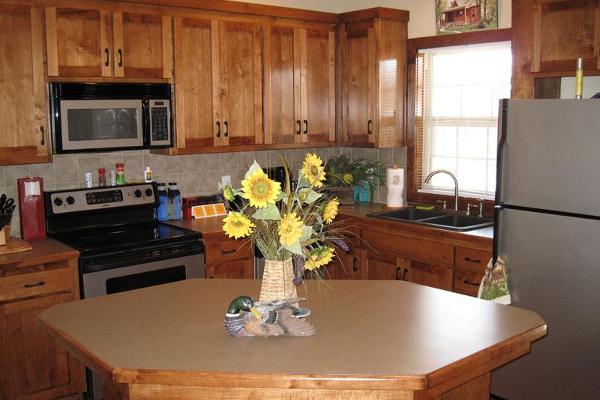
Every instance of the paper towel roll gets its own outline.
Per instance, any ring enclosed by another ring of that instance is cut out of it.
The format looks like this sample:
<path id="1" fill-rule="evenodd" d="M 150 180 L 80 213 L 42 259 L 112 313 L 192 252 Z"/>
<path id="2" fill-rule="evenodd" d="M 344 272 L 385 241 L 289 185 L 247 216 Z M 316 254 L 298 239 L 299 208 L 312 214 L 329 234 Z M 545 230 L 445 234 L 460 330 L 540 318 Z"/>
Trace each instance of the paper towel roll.
<path id="1" fill-rule="evenodd" d="M 388 207 L 404 207 L 405 205 L 404 197 L 405 187 L 404 168 L 387 168 L 387 201 L 386 203 Z"/>

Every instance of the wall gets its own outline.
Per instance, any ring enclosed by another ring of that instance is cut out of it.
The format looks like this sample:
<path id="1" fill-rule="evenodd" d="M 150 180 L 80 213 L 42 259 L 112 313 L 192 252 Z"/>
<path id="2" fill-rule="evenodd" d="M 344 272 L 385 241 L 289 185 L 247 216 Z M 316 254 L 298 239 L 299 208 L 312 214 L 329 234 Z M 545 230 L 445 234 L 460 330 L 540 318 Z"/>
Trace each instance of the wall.
<path id="1" fill-rule="evenodd" d="M 380 6 L 408 10 L 410 13 L 410 20 L 408 26 L 408 38 L 431 36 L 435 35 L 435 4 L 434 0 L 330 0 L 326 1 L 318 0 L 236 0 L 238 1 L 288 7 L 308 9 L 327 12 L 338 13 Z M 511 27 L 511 0 L 498 0 L 499 28 L 507 28 Z"/>
<path id="2" fill-rule="evenodd" d="M 92 171 L 96 185 L 98 167 L 104 167 L 109 178 L 109 170 L 114 169 L 117 162 L 124 162 L 127 181 L 142 181 L 144 168 L 150 165 L 156 182 L 177 182 L 183 196 L 195 194 L 205 195 L 217 193 L 221 176 L 230 175 L 234 185 L 238 186 L 248 167 L 255 159 L 264 167 L 281 165 L 278 155 L 283 156 L 293 171 L 297 170 L 305 154 L 310 151 L 315 152 L 325 161 L 330 157 L 344 153 L 352 159 L 380 160 L 386 167 L 395 164 L 406 166 L 406 149 L 369 149 L 333 147 L 330 148 L 274 150 L 250 152 L 201 154 L 182 156 L 166 156 L 151 154 L 147 151 L 132 151 L 63 155 L 55 155 L 52 163 L 0 167 L 0 193 L 6 193 L 8 197 L 17 198 L 16 182 L 18 177 L 37 176 L 44 178 L 44 189 L 48 191 L 73 188 L 84 187 L 84 174 Z M 19 236 L 19 216 L 17 207 L 11 225 L 12 236 Z M 386 194 L 384 187 L 375 191 L 375 200 L 384 202 Z"/>

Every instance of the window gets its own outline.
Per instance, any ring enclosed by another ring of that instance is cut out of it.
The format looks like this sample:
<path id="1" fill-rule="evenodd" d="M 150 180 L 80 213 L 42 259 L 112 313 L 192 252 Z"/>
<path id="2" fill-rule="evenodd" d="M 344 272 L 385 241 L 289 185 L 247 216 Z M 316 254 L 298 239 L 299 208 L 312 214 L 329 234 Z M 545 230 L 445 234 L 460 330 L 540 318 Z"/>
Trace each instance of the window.
<path id="1" fill-rule="evenodd" d="M 432 171 L 440 169 L 449 170 L 457 176 L 461 196 L 493 199 L 495 193 L 497 132 L 499 99 L 510 97 L 511 62 L 510 41 L 474 45 L 458 46 L 419 50 L 416 61 L 417 67 L 415 117 L 415 132 L 417 187 L 418 192 L 438 194 L 452 194 L 454 189 L 453 179 L 444 174 L 436 174 L 429 184 L 424 183 L 425 177 Z"/>

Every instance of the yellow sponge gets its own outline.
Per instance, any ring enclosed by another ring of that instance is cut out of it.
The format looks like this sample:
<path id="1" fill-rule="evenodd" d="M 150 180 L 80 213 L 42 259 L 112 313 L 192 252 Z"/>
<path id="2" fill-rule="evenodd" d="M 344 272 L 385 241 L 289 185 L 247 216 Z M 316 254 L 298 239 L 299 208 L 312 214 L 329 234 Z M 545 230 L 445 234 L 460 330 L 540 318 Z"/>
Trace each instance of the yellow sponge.
<path id="1" fill-rule="evenodd" d="M 414 208 L 421 210 L 432 210 L 434 209 L 434 205 L 416 205 L 416 207 Z"/>

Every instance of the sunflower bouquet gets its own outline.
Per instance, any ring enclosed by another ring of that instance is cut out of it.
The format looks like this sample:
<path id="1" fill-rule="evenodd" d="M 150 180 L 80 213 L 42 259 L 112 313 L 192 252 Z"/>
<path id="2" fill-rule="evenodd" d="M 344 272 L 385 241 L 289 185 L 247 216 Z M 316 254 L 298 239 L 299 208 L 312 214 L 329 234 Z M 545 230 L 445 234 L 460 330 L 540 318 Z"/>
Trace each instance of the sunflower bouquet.
<path id="1" fill-rule="evenodd" d="M 270 179 L 256 161 L 251 165 L 242 182 L 241 188 L 237 189 L 228 184 L 223 189 L 223 194 L 228 203 L 236 205 L 237 211 L 231 210 L 224 219 L 223 230 L 232 239 L 248 238 L 255 244 L 268 261 L 293 262 L 293 283 L 297 285 L 303 280 L 305 270 L 315 271 L 331 262 L 335 256 L 334 245 L 346 250 L 349 248 L 334 227 L 334 221 L 338 213 L 339 201 L 335 198 L 328 197 L 321 189 L 325 180 L 325 169 L 322 161 L 316 154 L 307 154 L 299 171 L 298 182 L 294 190 L 291 190 L 289 168 L 282 158 L 286 174 L 286 183 L 283 189 L 280 183 Z"/>

